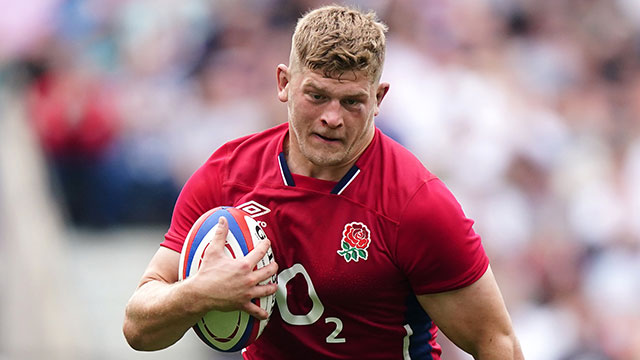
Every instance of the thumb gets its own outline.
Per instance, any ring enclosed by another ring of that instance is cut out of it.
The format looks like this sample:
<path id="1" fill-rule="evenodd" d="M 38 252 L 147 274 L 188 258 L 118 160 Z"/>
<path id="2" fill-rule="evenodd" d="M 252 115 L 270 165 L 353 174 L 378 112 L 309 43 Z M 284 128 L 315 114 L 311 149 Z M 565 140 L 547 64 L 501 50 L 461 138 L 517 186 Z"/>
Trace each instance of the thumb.
<path id="1" fill-rule="evenodd" d="M 222 254 L 225 246 L 228 232 L 228 223 L 227 219 L 223 216 L 218 219 L 218 223 L 216 226 L 214 231 L 214 235 L 206 249 L 204 255 L 205 257 L 212 253 L 218 253 Z"/>

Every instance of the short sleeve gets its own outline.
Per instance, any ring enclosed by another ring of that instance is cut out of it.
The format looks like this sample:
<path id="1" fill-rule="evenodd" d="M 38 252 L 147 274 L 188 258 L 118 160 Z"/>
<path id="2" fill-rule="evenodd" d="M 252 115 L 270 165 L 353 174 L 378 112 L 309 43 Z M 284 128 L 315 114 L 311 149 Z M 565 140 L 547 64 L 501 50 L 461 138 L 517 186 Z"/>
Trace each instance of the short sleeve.
<path id="1" fill-rule="evenodd" d="M 177 199 L 173 212 L 170 227 L 164 237 L 164 241 L 160 245 L 179 252 L 181 251 L 185 239 L 189 231 L 198 218 L 207 211 L 217 206 L 226 205 L 221 203 L 221 196 L 219 192 L 222 186 L 222 179 L 225 172 L 226 156 L 227 152 L 224 146 L 214 153 L 203 166 L 198 169 L 194 173 L 187 181 L 183 187 Z"/>
<path id="2" fill-rule="evenodd" d="M 417 191 L 408 204 L 401 217 L 396 242 L 398 264 L 406 274 L 413 289 L 416 294 L 436 293 L 461 288 L 472 284 L 484 274 L 488 267 L 489 261 L 483 248 L 480 237 L 473 229 L 473 220 L 466 217 L 460 205 L 453 195 L 439 179 L 435 178 L 424 183 Z"/>

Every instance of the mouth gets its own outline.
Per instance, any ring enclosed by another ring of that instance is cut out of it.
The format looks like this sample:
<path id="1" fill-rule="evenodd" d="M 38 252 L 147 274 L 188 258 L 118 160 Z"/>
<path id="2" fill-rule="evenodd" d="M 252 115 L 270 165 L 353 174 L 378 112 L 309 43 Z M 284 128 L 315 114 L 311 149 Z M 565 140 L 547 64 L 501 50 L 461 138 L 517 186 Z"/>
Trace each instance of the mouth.
<path id="1" fill-rule="evenodd" d="M 335 138 L 324 135 L 322 135 L 318 133 L 313 133 L 313 136 L 318 139 L 322 140 L 324 142 L 328 142 L 332 143 L 339 142 L 340 140 L 339 138 Z"/>

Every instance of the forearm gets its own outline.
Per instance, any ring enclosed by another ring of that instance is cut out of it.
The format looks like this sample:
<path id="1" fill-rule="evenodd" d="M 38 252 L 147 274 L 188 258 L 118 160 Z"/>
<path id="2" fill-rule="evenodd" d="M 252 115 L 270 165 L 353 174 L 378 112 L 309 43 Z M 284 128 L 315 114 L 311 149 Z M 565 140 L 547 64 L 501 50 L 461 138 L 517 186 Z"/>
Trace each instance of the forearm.
<path id="1" fill-rule="evenodd" d="M 186 282 L 169 284 L 156 280 L 152 280 L 139 287 L 129 301 L 126 308 L 123 329 L 124 334 L 131 347 L 137 350 L 149 351 L 163 349 L 173 344 L 181 338 L 187 330 L 197 322 L 203 315 L 202 311 L 182 299 L 189 298 L 186 293 L 188 290 Z"/>
<path id="2" fill-rule="evenodd" d="M 140 284 L 127 304 L 123 328 L 124 335 L 132 348 L 147 351 L 163 349 L 173 344 L 181 338 L 185 332 L 207 313 L 212 310 L 226 311 L 241 310 L 259 319 L 267 319 L 268 313 L 250 300 L 276 293 L 277 284 L 259 285 L 264 281 L 276 275 L 278 265 L 274 262 L 255 271 L 259 260 L 265 256 L 271 243 L 262 240 L 246 257 L 234 259 L 226 255 L 224 246 L 228 229 L 226 221 L 221 217 L 220 224 L 212 241 L 205 251 L 199 270 L 192 276 L 182 281 L 178 281 L 179 253 L 162 247 L 156 252 L 142 277 Z"/>

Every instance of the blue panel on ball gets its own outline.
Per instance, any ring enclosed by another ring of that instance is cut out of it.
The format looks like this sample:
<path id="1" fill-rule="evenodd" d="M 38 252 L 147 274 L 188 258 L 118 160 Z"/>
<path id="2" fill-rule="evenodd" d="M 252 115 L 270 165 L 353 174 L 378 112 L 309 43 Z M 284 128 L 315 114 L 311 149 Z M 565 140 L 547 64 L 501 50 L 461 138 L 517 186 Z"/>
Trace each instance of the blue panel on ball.
<path id="1" fill-rule="evenodd" d="M 240 350 L 245 347 L 248 341 L 254 327 L 258 321 L 258 320 L 252 317 L 251 317 L 247 324 L 247 326 L 241 339 L 238 344 L 236 344 L 233 348 L 229 350 L 229 352 L 236 351 Z"/>
<path id="2" fill-rule="evenodd" d="M 195 254 L 200 244 L 204 238 L 214 226 L 218 224 L 218 221 L 221 216 L 226 215 L 225 217 L 229 220 L 230 215 L 226 209 L 228 207 L 221 207 L 220 209 L 214 212 L 205 220 L 197 231 L 195 235 L 194 240 L 189 250 L 189 254 L 187 260 L 187 270 L 186 277 L 190 276 L 190 271 Z"/>

